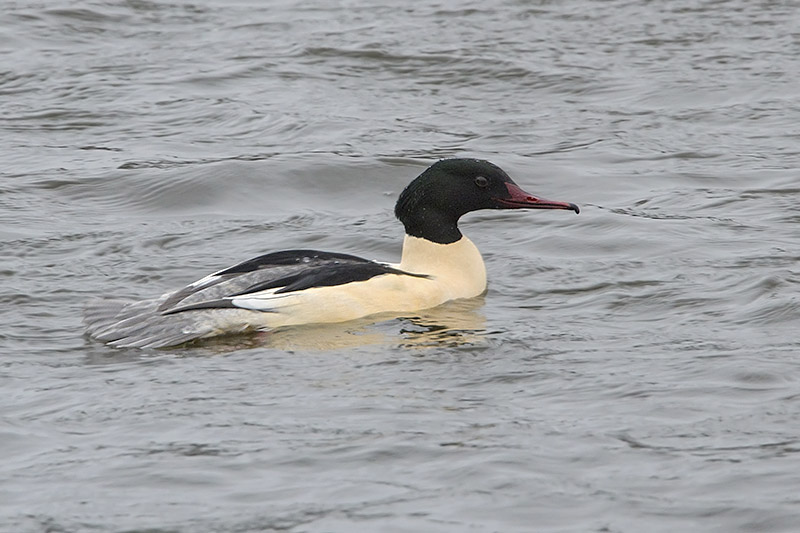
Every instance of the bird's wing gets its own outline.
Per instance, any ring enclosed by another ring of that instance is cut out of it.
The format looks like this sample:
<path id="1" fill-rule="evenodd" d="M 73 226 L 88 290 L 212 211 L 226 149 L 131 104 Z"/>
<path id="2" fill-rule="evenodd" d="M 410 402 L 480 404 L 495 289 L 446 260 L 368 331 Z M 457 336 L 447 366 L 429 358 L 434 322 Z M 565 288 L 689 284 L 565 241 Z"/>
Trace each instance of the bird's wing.
<path id="1" fill-rule="evenodd" d="M 173 293 L 167 295 L 157 310 L 165 315 L 178 313 L 190 310 L 239 307 L 252 310 L 271 311 L 267 296 L 278 298 L 282 295 L 315 287 L 332 286 L 367 280 L 373 277 L 385 274 L 400 274 L 417 275 L 400 271 L 389 265 L 350 255 L 309 250 L 289 250 L 261 256 L 207 276 Z M 261 306 L 254 306 L 250 303 L 244 305 L 243 300 L 253 301 L 242 297 L 256 294 L 260 295 Z"/>
<path id="2" fill-rule="evenodd" d="M 238 313 L 257 312 L 279 312 L 276 308 L 285 303 L 286 298 L 308 288 L 340 285 L 365 280 L 384 274 L 406 274 L 388 265 L 350 255 L 309 250 L 289 250 L 260 256 L 207 276 L 181 289 L 154 299 L 139 301 L 96 299 L 87 304 L 84 318 L 89 335 L 117 346 L 158 347 L 169 346 L 220 333 L 222 323 L 225 331 L 247 330 L 253 328 L 253 322 Z M 204 313 L 186 312 L 205 309 Z"/>

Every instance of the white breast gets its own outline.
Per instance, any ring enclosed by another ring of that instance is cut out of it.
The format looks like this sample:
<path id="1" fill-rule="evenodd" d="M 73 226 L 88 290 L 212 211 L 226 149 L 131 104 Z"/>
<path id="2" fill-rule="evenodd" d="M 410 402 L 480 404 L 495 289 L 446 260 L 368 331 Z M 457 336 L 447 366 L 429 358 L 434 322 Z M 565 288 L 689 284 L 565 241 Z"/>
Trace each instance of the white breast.
<path id="1" fill-rule="evenodd" d="M 439 244 L 420 238 L 406 235 L 404 242 L 402 257 L 398 268 L 404 271 L 431 276 L 441 288 L 446 299 L 439 303 L 452 299 L 473 297 L 485 292 L 487 284 L 485 266 L 478 248 L 465 236 L 452 244 Z"/>

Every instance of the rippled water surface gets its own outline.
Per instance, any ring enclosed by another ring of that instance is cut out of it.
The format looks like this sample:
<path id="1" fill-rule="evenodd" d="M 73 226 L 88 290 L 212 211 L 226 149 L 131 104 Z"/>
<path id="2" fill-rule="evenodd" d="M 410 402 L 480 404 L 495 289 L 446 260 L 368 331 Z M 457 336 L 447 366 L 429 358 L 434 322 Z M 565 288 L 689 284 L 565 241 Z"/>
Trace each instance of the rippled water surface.
<path id="1" fill-rule="evenodd" d="M 0 248 L 2 255 L 0 298 L 0 530 L 9 532 L 506 531 L 587 532 L 796 532 L 800 521 L 800 38 L 796 2 L 748 1 L 544 1 L 395 3 L 237 0 L 91 2 L 10 0 L 0 16 Z M 249 257 L 284 248 L 308 247 L 397 261 L 403 232 L 391 213 L 397 193 L 438 157 L 484 157 L 505 168 L 525 189 L 582 206 L 580 217 L 563 212 L 480 212 L 466 216 L 461 227 L 484 252 L 491 281 L 487 296 L 415 314 L 285 331 L 157 352 L 112 349 L 82 336 L 82 303 L 96 295 L 151 297 Z"/>

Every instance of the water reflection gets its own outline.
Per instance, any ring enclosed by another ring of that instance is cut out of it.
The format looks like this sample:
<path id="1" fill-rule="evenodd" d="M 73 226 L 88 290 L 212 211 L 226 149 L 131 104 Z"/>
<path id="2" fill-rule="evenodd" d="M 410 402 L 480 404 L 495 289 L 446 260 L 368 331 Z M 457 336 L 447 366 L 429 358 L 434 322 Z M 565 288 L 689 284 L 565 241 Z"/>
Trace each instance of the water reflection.
<path id="1" fill-rule="evenodd" d="M 384 314 L 344 323 L 310 325 L 281 328 L 270 332 L 225 336 L 199 341 L 188 346 L 169 350 L 181 355 L 208 353 L 222 353 L 251 348 L 269 348 L 290 351 L 310 350 L 314 351 L 348 349 L 370 346 L 412 347 L 417 348 L 454 347 L 482 343 L 485 335 L 485 318 L 480 311 L 484 303 L 484 296 L 450 302 L 438 307 L 403 316 Z"/>

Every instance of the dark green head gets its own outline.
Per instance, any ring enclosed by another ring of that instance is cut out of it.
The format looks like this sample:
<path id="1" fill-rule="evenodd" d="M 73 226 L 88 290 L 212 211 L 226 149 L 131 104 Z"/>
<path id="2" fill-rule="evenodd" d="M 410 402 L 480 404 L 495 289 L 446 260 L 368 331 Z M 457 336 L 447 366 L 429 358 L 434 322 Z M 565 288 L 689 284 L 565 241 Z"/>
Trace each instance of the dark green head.
<path id="1" fill-rule="evenodd" d="M 575 204 L 541 199 L 525 192 L 515 184 L 505 171 L 485 160 L 469 159 L 445 159 L 433 164 L 407 186 L 400 196 L 395 208 L 395 214 L 404 225 L 407 234 L 442 244 L 452 243 L 462 238 L 457 226 L 459 218 L 468 212 L 484 209 L 513 209 L 518 208 L 541 209 L 564 209 L 579 212 L 579 208 Z"/>

